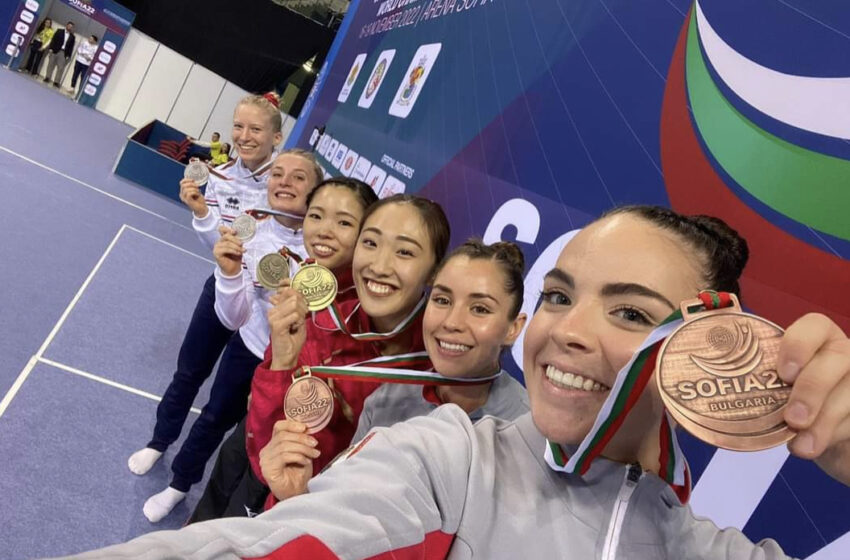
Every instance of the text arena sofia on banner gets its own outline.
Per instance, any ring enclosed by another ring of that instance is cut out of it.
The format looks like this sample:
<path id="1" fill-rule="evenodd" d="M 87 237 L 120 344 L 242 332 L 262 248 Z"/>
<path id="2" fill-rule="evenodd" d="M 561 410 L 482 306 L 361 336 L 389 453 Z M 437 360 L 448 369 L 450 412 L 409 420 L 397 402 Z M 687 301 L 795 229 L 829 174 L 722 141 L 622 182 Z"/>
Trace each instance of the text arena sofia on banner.
<path id="1" fill-rule="evenodd" d="M 455 243 L 473 234 L 519 241 L 529 260 L 524 311 L 533 311 L 542 281 L 569 233 L 615 205 L 630 203 L 663 204 L 682 212 L 711 214 L 723 218 L 749 241 L 752 256 L 743 280 L 743 302 L 749 309 L 783 326 L 807 311 L 825 312 L 850 331 L 850 218 L 850 13 L 841 2 L 790 3 L 761 0 L 744 3 L 722 0 L 631 2 L 608 0 L 354 0 L 288 145 L 314 148 L 328 172 L 364 179 L 383 197 L 398 192 L 418 193 L 441 202 L 451 220 Z M 697 483 L 692 504 L 720 525 L 741 526 L 751 539 L 776 536 L 790 555 L 820 559 L 850 559 L 850 491 L 805 462 L 790 458 L 783 447 L 751 455 L 717 451 L 682 437 Z M 512 351 L 515 362 L 521 362 L 521 340 Z"/>
<path id="2" fill-rule="evenodd" d="M 24 62 L 24 53 L 35 33 L 39 22 L 49 13 L 54 3 L 60 3 L 69 6 L 79 13 L 79 19 L 89 18 L 106 27 L 84 79 L 84 84 L 78 103 L 89 106 L 95 106 L 135 17 L 134 13 L 121 5 L 111 0 L 22 0 L 4 40 L 5 63 L 12 69 L 18 69 Z M 64 25 L 64 20 L 55 23 Z"/>

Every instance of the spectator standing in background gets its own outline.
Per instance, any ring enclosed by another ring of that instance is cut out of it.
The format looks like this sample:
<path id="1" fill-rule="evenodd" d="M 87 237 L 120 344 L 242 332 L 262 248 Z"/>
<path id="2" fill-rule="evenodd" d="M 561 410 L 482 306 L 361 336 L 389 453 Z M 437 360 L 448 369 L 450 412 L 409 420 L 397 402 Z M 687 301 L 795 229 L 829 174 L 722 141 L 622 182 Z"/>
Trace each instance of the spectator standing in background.
<path id="1" fill-rule="evenodd" d="M 34 37 L 30 45 L 30 53 L 26 64 L 24 70 L 33 75 L 37 75 L 44 53 L 52 38 L 55 31 L 52 26 L 52 20 L 49 18 L 45 18 L 37 29 Z"/>
<path id="2" fill-rule="evenodd" d="M 57 30 L 54 34 L 48 46 L 47 58 L 48 62 L 45 80 L 48 83 L 52 82 L 55 87 L 59 87 L 64 69 L 74 50 L 75 41 L 74 30 L 74 22 L 67 21 L 65 28 Z"/>
<path id="3" fill-rule="evenodd" d="M 97 49 L 98 39 L 97 35 L 91 35 L 87 41 L 81 43 L 77 49 L 76 53 L 75 62 L 71 85 L 71 90 L 75 92 L 78 79 L 87 72 Z"/>

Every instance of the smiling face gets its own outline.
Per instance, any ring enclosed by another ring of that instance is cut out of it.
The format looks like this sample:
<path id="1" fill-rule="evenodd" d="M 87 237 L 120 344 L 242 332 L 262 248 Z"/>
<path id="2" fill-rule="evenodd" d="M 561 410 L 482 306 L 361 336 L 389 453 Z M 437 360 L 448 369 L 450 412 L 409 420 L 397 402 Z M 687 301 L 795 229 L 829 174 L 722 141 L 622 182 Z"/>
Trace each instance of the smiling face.
<path id="1" fill-rule="evenodd" d="M 384 332 L 391 330 L 410 312 L 421 297 L 436 259 L 433 247 L 420 213 L 413 205 L 405 203 L 394 203 L 385 205 L 373 212 L 365 222 L 354 253 L 352 268 L 357 293 L 364 311 L 369 315 L 377 329 Z"/>
<path id="2" fill-rule="evenodd" d="M 423 320 L 423 336 L 426 349 L 436 371 L 449 377 L 477 377 L 490 375 L 499 370 L 499 356 L 503 347 L 512 344 L 518 336 L 525 322 L 525 316 L 521 314 L 515 320 L 508 317 L 515 300 L 505 289 L 505 276 L 499 265 L 491 259 L 480 258 L 472 259 L 465 255 L 457 255 L 445 263 L 435 279 Z"/>
<path id="3" fill-rule="evenodd" d="M 318 181 L 312 166 L 310 162 L 304 158 L 297 155 L 284 153 L 278 156 L 273 162 L 268 181 L 268 200 L 270 208 L 283 212 L 303 215 L 306 210 L 306 197 Z"/>
<path id="4" fill-rule="evenodd" d="M 539 309 L 530 321 L 524 342 L 523 367 L 535 425 L 547 438 L 560 443 L 578 444 L 589 431 L 620 370 L 626 364 L 648 334 L 676 309 L 682 300 L 694 297 L 704 283 L 696 258 L 678 238 L 642 219 L 625 214 L 597 221 L 580 232 L 562 251 L 554 269 L 546 275 Z M 609 457 L 632 456 L 660 421 L 661 403 L 651 381 L 645 393 L 604 452 Z"/>
<path id="5" fill-rule="evenodd" d="M 323 186 L 314 196 L 308 209 L 303 223 L 304 244 L 308 254 L 320 264 L 332 270 L 350 265 L 359 233 L 364 210 L 354 191 L 345 187 Z"/>
<path id="6" fill-rule="evenodd" d="M 232 132 L 232 141 L 244 165 L 250 170 L 254 170 L 267 161 L 271 155 L 275 145 L 281 141 L 281 132 L 273 130 L 271 119 L 266 111 L 257 106 L 243 103 L 237 106 L 234 114 Z"/>

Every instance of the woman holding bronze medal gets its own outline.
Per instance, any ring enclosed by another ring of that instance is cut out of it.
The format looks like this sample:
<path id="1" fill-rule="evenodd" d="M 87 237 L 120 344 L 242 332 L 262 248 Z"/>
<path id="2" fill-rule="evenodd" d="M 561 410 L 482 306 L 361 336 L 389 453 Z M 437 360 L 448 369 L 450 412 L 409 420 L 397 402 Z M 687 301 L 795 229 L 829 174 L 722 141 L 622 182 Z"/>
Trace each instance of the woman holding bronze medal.
<path id="1" fill-rule="evenodd" d="M 269 334 L 266 313 L 270 306 L 268 299 L 269 292 L 257 283 L 257 276 L 266 254 L 272 253 L 281 258 L 277 250 L 286 246 L 298 261 L 304 253 L 301 220 L 306 209 L 306 199 L 318 181 L 318 171 L 312 155 L 299 150 L 283 152 L 272 161 L 265 204 L 272 208 L 257 220 L 242 214 L 231 225 L 236 228 L 240 219 L 247 218 L 255 224 L 250 238 L 237 236 L 237 230 L 220 225 L 220 238 L 212 250 L 218 265 L 215 271 L 215 296 L 214 311 L 218 322 L 229 331 L 235 331 L 228 341 L 222 354 L 209 398 L 172 464 L 173 477 L 169 487 L 148 499 L 143 508 L 144 515 L 152 522 L 159 521 L 181 501 L 192 485 L 201 480 L 205 466 L 226 433 L 244 416 L 252 373 L 261 360 Z M 182 392 L 188 392 L 186 380 L 177 379 L 171 385 L 179 384 Z M 203 379 L 193 379 L 196 383 L 188 403 L 194 398 Z M 152 444 L 133 456 L 159 451 Z M 288 261 L 284 260 L 280 273 L 288 275 Z M 208 341 L 194 341 L 204 346 Z"/>
<path id="2" fill-rule="evenodd" d="M 577 233 L 563 249 L 553 269 L 545 276 L 540 306 L 529 323 L 524 342 L 523 366 L 532 412 L 510 423 L 487 418 L 473 426 L 464 412 L 453 406 L 441 407 L 436 413 L 372 432 L 368 440 L 311 483 L 309 494 L 282 503 L 256 520 L 218 520 L 175 533 L 147 536 L 102 554 L 183 554 L 201 558 L 229 552 L 241 556 L 364 558 L 403 553 L 434 558 L 507 558 L 524 557 L 668 559 L 786 558 L 776 542 L 768 539 L 755 544 L 736 529 L 719 530 L 712 522 L 695 518 L 686 503 L 688 478 L 656 383 L 650 382 L 659 347 L 681 330 L 680 303 L 709 288 L 720 294 L 703 293 L 699 304 L 685 306 L 688 313 L 719 313 L 728 305 L 748 256 L 745 242 L 723 223 L 711 218 L 682 216 L 662 207 L 628 207 L 614 210 Z M 850 341 L 835 323 L 823 315 L 811 314 L 800 318 L 782 334 L 775 354 L 766 343 L 760 368 L 741 375 L 759 375 L 765 389 L 773 372 L 791 388 L 782 417 L 795 434 L 788 447 L 795 456 L 815 460 L 823 470 L 846 485 L 850 479 Z M 692 345 L 690 353 L 718 371 L 718 356 L 733 352 L 737 366 L 748 363 L 749 334 L 745 345 L 709 328 L 701 347 Z M 722 383 L 729 392 L 761 390 L 755 382 Z M 690 395 L 691 385 L 680 387 L 680 397 Z M 694 392 L 712 394 L 706 383 Z M 726 328 L 735 333 L 733 316 Z"/>
<path id="3" fill-rule="evenodd" d="M 285 418 L 283 403 L 307 398 L 312 392 L 301 395 L 300 387 L 313 386 L 314 381 L 296 381 L 300 366 L 345 365 L 391 356 L 397 365 L 423 369 L 430 366 L 423 347 L 421 326 L 425 287 L 445 253 L 450 236 L 449 225 L 441 208 L 429 200 L 409 195 L 396 195 L 377 202 L 367 210 L 353 255 L 352 270 L 357 299 L 343 303 L 304 321 L 308 301 L 292 288 L 280 290 L 275 308 L 268 314 L 272 337 L 266 361 L 255 372 L 247 421 L 247 449 L 254 472 L 263 482 L 259 453 L 270 440 L 276 422 Z M 315 385 L 319 391 L 332 390 L 334 398 L 320 397 L 328 405 L 309 417 L 315 422 L 312 432 L 322 455 L 313 461 L 316 471 L 349 445 L 365 400 L 381 383 L 373 381 L 335 380 Z"/>
<path id="4" fill-rule="evenodd" d="M 425 347 L 434 369 L 447 377 L 458 378 L 487 377 L 499 372 L 495 381 L 469 386 L 386 383 L 367 398 L 359 418 L 353 442 L 359 442 L 372 427 L 389 426 L 412 417 L 428 414 L 438 406 L 447 403 L 458 404 L 475 422 L 486 415 L 512 420 L 528 411 L 528 400 L 525 388 L 500 367 L 500 354 L 513 344 L 525 325 L 526 316 L 522 313 L 524 258 L 519 246 L 505 242 L 488 245 L 473 238 L 455 249 L 437 268 L 423 317 L 423 336 Z M 272 439 L 259 455 L 263 474 L 276 498 L 282 500 L 307 491 L 307 483 L 313 472 L 313 459 L 317 457 L 316 440 L 305 433 L 308 426 L 293 420 L 277 422 Z"/>
<path id="5" fill-rule="evenodd" d="M 325 269 L 333 272 L 337 285 L 336 302 L 349 308 L 357 302 L 351 272 L 351 261 L 364 213 L 378 198 L 370 186 L 360 180 L 336 177 L 321 182 L 307 195 L 305 216 L 303 226 L 303 244 L 307 255 Z M 223 445 L 216 459 L 216 463 L 206 488 L 190 519 L 190 523 L 223 517 L 242 516 L 249 512 L 260 512 L 268 492 L 267 488 L 252 475 L 246 449 L 245 422 L 244 418 Z M 230 295 L 217 293 L 219 303 L 228 300 L 235 320 L 239 318 L 249 296 L 257 289 L 269 296 L 264 302 L 264 308 L 251 316 L 261 316 L 264 329 L 261 352 L 266 352 L 270 335 L 267 316 L 276 293 L 256 287 L 257 281 L 250 284 L 244 282 L 230 291 Z M 239 247 L 237 239 L 230 242 Z M 273 255 L 277 250 L 265 252 Z"/>

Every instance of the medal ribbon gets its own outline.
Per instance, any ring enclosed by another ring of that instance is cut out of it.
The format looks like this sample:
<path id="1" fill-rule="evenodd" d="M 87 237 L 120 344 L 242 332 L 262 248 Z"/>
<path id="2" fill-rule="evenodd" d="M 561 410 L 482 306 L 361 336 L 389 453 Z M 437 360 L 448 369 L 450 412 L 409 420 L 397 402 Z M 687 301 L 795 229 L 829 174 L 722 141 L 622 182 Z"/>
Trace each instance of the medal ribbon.
<path id="1" fill-rule="evenodd" d="M 259 221 L 265 219 L 269 216 L 273 216 L 286 217 L 301 220 L 305 217 L 304 215 L 291 213 L 270 209 L 250 209 L 243 212 L 248 215 L 249 215 Z"/>
<path id="2" fill-rule="evenodd" d="M 402 368 L 420 367 L 424 369 L 432 366 L 426 351 L 391 356 L 384 356 L 347 366 L 318 366 L 302 368 L 304 375 L 308 372 L 317 377 L 332 379 L 344 379 L 367 382 L 384 382 L 402 384 L 433 385 L 477 385 L 491 382 L 501 375 L 501 371 L 491 376 L 475 378 L 454 378 L 444 376 L 436 372 Z"/>
<path id="3" fill-rule="evenodd" d="M 331 317 L 338 330 L 348 335 L 355 340 L 368 341 L 375 341 L 391 339 L 408 328 L 424 310 L 427 302 L 427 297 L 424 293 L 412 311 L 404 318 L 400 321 L 398 325 L 389 332 L 381 333 L 372 332 L 358 333 L 351 332 L 347 325 L 348 320 L 352 317 L 360 306 L 359 302 L 348 316 L 345 318 L 336 303 L 334 301 L 328 309 Z"/>
<path id="4" fill-rule="evenodd" d="M 599 456 L 621 425 L 642 394 L 654 371 L 658 352 L 665 339 L 684 323 L 681 310 L 676 310 L 651 332 L 628 363 L 618 373 L 616 379 L 592 427 L 571 457 L 560 444 L 547 440 L 544 458 L 551 469 L 561 472 L 585 474 L 595 458 Z M 665 409 L 660 431 L 660 476 L 671 485 L 683 503 L 689 498 L 690 474 L 668 414 Z M 732 303 L 728 293 L 704 291 L 698 296 L 707 311 L 730 306 Z"/>

